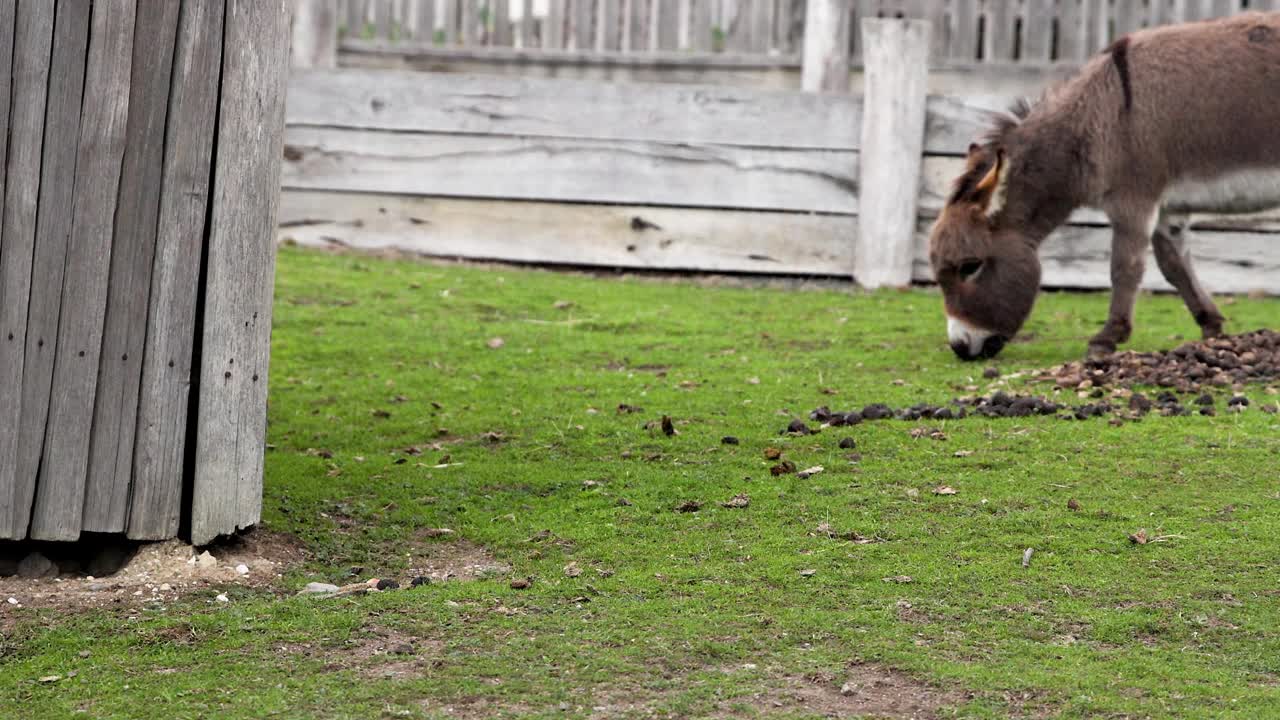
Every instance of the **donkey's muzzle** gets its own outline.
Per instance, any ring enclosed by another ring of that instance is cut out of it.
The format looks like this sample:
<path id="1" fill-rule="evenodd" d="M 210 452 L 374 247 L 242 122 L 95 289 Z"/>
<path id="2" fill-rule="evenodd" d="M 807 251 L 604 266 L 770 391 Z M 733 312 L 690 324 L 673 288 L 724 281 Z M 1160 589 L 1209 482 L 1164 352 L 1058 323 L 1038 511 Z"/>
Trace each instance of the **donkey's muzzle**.
<path id="1" fill-rule="evenodd" d="M 1006 342 L 1004 337 L 997 335 L 991 335 L 983 341 L 980 349 L 975 353 L 969 342 L 959 341 L 954 341 L 949 345 L 958 358 L 965 361 L 994 358 L 1002 350 Z"/>

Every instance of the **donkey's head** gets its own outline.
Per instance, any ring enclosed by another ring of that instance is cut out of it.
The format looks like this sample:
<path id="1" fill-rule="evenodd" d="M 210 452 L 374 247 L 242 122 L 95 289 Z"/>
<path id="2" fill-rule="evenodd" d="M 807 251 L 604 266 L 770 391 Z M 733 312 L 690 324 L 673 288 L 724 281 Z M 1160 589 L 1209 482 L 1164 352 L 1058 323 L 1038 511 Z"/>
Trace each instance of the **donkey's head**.
<path id="1" fill-rule="evenodd" d="M 999 140 L 969 146 L 965 173 L 957 180 L 952 193 L 931 231 L 929 252 L 932 268 L 944 295 L 950 347 L 963 360 L 994 357 L 1015 334 L 1032 311 L 1040 282 L 1040 268 L 1035 241 L 1008 222 L 1003 213 L 1009 163 L 1004 146 Z"/>

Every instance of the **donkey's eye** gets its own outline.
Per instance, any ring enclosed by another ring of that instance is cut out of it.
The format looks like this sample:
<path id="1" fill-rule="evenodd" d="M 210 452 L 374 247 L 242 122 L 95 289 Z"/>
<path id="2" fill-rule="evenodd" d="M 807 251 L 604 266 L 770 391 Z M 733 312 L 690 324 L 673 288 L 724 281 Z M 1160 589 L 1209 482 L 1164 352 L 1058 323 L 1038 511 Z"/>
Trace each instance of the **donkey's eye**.
<path id="1" fill-rule="evenodd" d="M 959 268 L 959 273 L 962 278 L 966 280 L 970 280 L 978 274 L 982 269 L 984 265 L 983 260 L 967 260 L 961 264 Z"/>

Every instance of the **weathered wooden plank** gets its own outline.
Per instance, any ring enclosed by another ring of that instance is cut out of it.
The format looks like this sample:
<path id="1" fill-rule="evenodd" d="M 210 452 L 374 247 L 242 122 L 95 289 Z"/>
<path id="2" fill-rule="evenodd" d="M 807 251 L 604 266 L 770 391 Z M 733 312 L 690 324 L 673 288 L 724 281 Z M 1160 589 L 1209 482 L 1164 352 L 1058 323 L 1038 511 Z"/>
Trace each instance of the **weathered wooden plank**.
<path id="1" fill-rule="evenodd" d="M 1209 292 L 1244 293 L 1257 290 L 1271 295 L 1280 294 L 1280 256 L 1275 251 L 1274 237 L 1267 234 L 1205 231 L 1189 233 L 1187 242 L 1198 278 Z M 1042 267 L 1042 288 L 1110 288 L 1110 250 L 1111 234 L 1110 229 L 1090 226 L 1064 226 L 1046 240 L 1039 253 Z M 918 228 L 914 249 L 913 278 L 920 282 L 934 281 L 927 260 L 928 226 L 922 223 Z M 1141 288 L 1169 292 L 1172 288 L 1162 277 L 1149 250 Z M 1193 327 L 1193 321 L 1188 316 L 1187 324 Z"/>
<path id="2" fill-rule="evenodd" d="M 417 41 L 429 43 L 434 43 L 436 34 L 436 0 L 414 0 L 414 17 L 412 36 Z"/>
<path id="3" fill-rule="evenodd" d="M 1116 3 L 1113 8 L 1114 30 L 1114 37 L 1118 38 L 1126 34 L 1142 28 L 1145 24 L 1146 7 L 1143 3 L 1134 1 Z"/>
<path id="4" fill-rule="evenodd" d="M 548 0 L 548 14 L 546 23 L 544 27 L 542 48 L 547 49 L 561 50 L 566 46 L 564 29 L 565 19 L 566 0 Z"/>
<path id="5" fill-rule="evenodd" d="M 534 202 L 529 203 L 388 195 L 285 191 L 281 201 L 279 238 L 306 246 L 393 250 L 437 256 L 543 263 L 661 269 L 788 274 L 846 274 L 851 266 L 856 220 L 853 216 L 708 210 L 618 205 L 589 205 Z"/>
<path id="6" fill-rule="evenodd" d="M 517 45 L 522 48 L 529 48 L 535 46 L 536 22 L 532 0 L 520 0 L 521 6 L 521 17 L 518 28 L 517 39 Z"/>
<path id="7" fill-rule="evenodd" d="M 690 0 L 690 6 L 689 37 L 687 47 L 696 51 L 706 52 L 713 50 L 713 8 L 712 3 L 705 0 Z"/>
<path id="8" fill-rule="evenodd" d="M 750 8 L 749 43 L 746 50 L 755 53 L 768 53 L 772 48 L 772 31 L 774 20 L 775 4 L 774 0 L 749 0 Z M 654 0 L 655 6 L 658 1 Z"/>
<path id="9" fill-rule="evenodd" d="M 592 47 L 594 4 L 593 0 L 570 0 L 572 11 L 571 22 L 572 38 L 575 49 L 586 49 Z"/>
<path id="10" fill-rule="evenodd" d="M 849 88 L 850 66 L 848 54 L 851 16 L 848 7 L 848 0 L 807 0 L 805 22 L 801 89 L 808 92 L 836 92 L 847 93 Z"/>
<path id="11" fill-rule="evenodd" d="M 0 11 L 0 120 L 10 141 L 0 153 L 6 154 L 0 168 L 4 167 L 0 235 L 0 426 L 7 429 L 0 433 L 0 539 L 25 539 L 34 493 L 35 475 L 18 475 L 18 432 L 14 431 L 21 421 L 21 394 L 30 285 L 35 239 L 43 129 L 54 10 L 54 0 L 32 0 L 17 8 L 14 3 L 5 3 Z"/>
<path id="12" fill-rule="evenodd" d="M 986 0 L 984 14 L 985 31 L 983 59 L 987 62 L 1010 62 L 1014 60 L 1014 48 L 1016 40 L 1015 27 L 1016 9 L 1015 0 Z"/>
<path id="13" fill-rule="evenodd" d="M 952 0 L 948 19 L 950 40 L 947 57 L 953 62 L 962 63 L 976 62 L 978 55 L 978 38 L 979 0 Z"/>
<path id="14" fill-rule="evenodd" d="M 137 0 L 99 0 L 93 4 L 83 82 L 84 89 L 74 177 L 60 180 L 74 186 L 71 233 L 66 247 L 61 309 L 57 323 L 57 339 L 47 421 L 30 534 L 33 539 L 70 541 L 79 538 L 82 528 L 91 434 L 101 354 L 115 218 L 128 121 L 134 24 Z M 122 370 L 112 357 L 105 359 L 109 372 Z M 116 507 L 122 514 L 124 496 Z"/>
<path id="15" fill-rule="evenodd" d="M 655 0 L 651 5 L 652 15 L 650 25 L 653 29 L 650 35 L 649 51 L 653 52 L 663 50 L 673 50 L 678 47 L 679 39 L 680 4 L 679 0 Z"/>
<path id="16" fill-rule="evenodd" d="M 219 74 L 208 69 L 221 67 L 225 0 L 183 0 L 174 53 L 172 92 L 169 98 L 164 138 L 167 150 L 162 168 L 155 256 L 153 261 L 133 463 L 133 486 L 130 504 L 128 536 L 135 539 L 161 539 L 175 536 L 179 529 L 195 335 L 197 329 L 197 299 L 200 276 L 218 100 Z"/>
<path id="17" fill-rule="evenodd" d="M 621 43 L 622 49 L 627 52 L 642 52 L 647 46 L 647 37 L 648 27 L 647 23 L 649 0 L 622 0 L 624 10 Z"/>
<path id="18" fill-rule="evenodd" d="M 313 68 L 334 68 L 337 63 L 339 12 L 339 0 L 296 0 L 296 4 L 292 32 L 292 63 L 294 67 Z"/>
<path id="19" fill-rule="evenodd" d="M 45 119 L 43 152 L 32 277 L 41 280 L 31 284 L 22 387 L 22 408 L 19 432 L 18 475 L 37 478 L 45 441 L 58 337 L 58 320 L 62 307 L 64 271 L 66 265 L 68 240 L 71 234 L 74 182 L 68 179 L 75 178 L 89 24 L 90 6 L 77 0 L 57 0 Z M 36 506 L 44 489 L 37 488 Z"/>
<path id="20" fill-rule="evenodd" d="M 93 418 L 82 528 L 91 532 L 120 532 L 126 530 L 133 463 L 153 258 L 155 249 L 165 144 L 156 140 L 164 137 L 180 4 L 165 0 L 138 0 L 129 97 L 128 121 L 112 243 L 105 321 Z"/>
<path id="21" fill-rule="evenodd" d="M 631 83 L 623 84 L 490 76 L 463 76 L 391 71 L 342 70 L 331 72 L 296 71 L 290 80 L 287 114 L 290 125 L 455 133 L 732 144 L 748 146 L 856 148 L 861 110 L 857 96 L 762 91 L 724 86 Z"/>
<path id="22" fill-rule="evenodd" d="M 478 45 L 482 26 L 481 19 L 481 13 L 478 0 L 457 0 L 460 27 L 458 37 L 458 44 L 466 46 Z"/>
<path id="23" fill-rule="evenodd" d="M 1024 0 L 1022 16 L 1022 37 L 1021 62 L 1046 63 L 1052 59 L 1054 24 L 1057 0 Z"/>
<path id="24" fill-rule="evenodd" d="M 509 47 L 513 46 L 513 32 L 509 0 L 492 0 L 492 31 L 489 44 L 494 46 Z"/>
<path id="25" fill-rule="evenodd" d="M 287 25 L 289 16 L 288 0 L 228 0 L 211 216 L 202 349 L 195 472 L 192 499 L 191 543 L 197 544 L 257 523 L 261 512 L 267 390 L 275 258 L 273 236 L 278 206 L 288 65 Z"/>
<path id="26" fill-rule="evenodd" d="M 857 154 L 849 151 L 745 148 L 707 145 L 418 134 L 306 128 L 289 128 L 283 183 L 287 188 L 589 202 L 620 202 L 642 204 L 852 213 L 856 211 Z"/>
<path id="27" fill-rule="evenodd" d="M 596 28 L 595 48 L 601 51 L 618 50 L 621 42 L 620 31 L 621 24 L 619 15 L 621 0 L 597 0 L 597 9 L 599 16 Z"/>
<path id="28" fill-rule="evenodd" d="M 346 36 L 351 37 L 364 37 L 369 17 L 368 0 L 343 0 L 346 5 Z"/>
<path id="29" fill-rule="evenodd" d="M 861 21 L 865 67 L 865 107 L 861 141 L 862 153 L 859 178 L 859 230 L 855 253 L 856 279 L 861 286 L 870 288 L 909 284 L 911 276 L 911 245 L 915 226 L 926 114 L 926 91 L 930 27 L 928 21 L 909 19 L 867 19 Z"/>
<path id="30" fill-rule="evenodd" d="M 1087 39 L 1086 25 L 1087 15 L 1085 0 L 1058 0 L 1058 20 L 1057 53 L 1055 60 L 1059 62 L 1082 63 L 1087 57 L 1086 43 Z"/>
<path id="31" fill-rule="evenodd" d="M 373 31 L 374 37 L 394 40 L 392 32 L 392 24 L 393 20 L 392 13 L 393 9 L 391 0 L 370 0 Z"/>

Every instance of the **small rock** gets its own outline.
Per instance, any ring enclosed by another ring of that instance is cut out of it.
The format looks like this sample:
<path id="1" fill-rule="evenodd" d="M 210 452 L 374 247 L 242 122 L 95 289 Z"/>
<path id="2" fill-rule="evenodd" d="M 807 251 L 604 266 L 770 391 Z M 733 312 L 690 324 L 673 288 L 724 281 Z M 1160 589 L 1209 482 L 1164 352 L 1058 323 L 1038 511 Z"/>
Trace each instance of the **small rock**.
<path id="1" fill-rule="evenodd" d="M 170 584 L 166 583 L 162 583 L 159 587 L 160 592 L 169 592 L 172 588 Z"/>
<path id="2" fill-rule="evenodd" d="M 949 486 L 944 486 L 935 487 L 932 494 L 939 495 L 953 495 L 957 494 L 957 490 Z"/>
<path id="3" fill-rule="evenodd" d="M 317 582 L 310 582 L 297 594 L 304 595 L 333 594 L 339 590 L 338 586 L 332 584 Z"/>
<path id="4" fill-rule="evenodd" d="M 218 567 L 218 560 L 207 551 L 203 551 L 200 555 L 196 556 L 194 564 L 199 568 L 204 569 L 212 569 Z"/>
<path id="5" fill-rule="evenodd" d="M 225 603 L 230 601 L 226 594 L 218 594 L 215 599 L 219 602 Z"/>
<path id="6" fill-rule="evenodd" d="M 56 682 L 62 679 L 60 675 L 50 675 L 41 677 L 38 680 L 39 683 L 46 684 Z"/>
<path id="7" fill-rule="evenodd" d="M 817 571 L 814 569 L 804 569 L 799 572 L 801 577 L 811 577 L 815 575 Z"/>
<path id="8" fill-rule="evenodd" d="M 814 466 L 798 472 L 796 476 L 800 479 L 807 479 L 824 471 L 823 466 Z"/>
<path id="9" fill-rule="evenodd" d="M 245 575 L 249 573 L 249 568 L 244 564 L 238 564 L 235 568 L 236 572 L 240 575 Z"/>
<path id="10" fill-rule="evenodd" d="M 39 552 L 30 552 L 18 565 L 17 571 L 18 576 L 27 579 L 36 579 L 53 577 L 57 575 L 57 567 L 47 558 Z"/>
<path id="11" fill-rule="evenodd" d="M 505 344 L 505 340 L 500 337 L 494 337 L 487 341 L 486 344 L 490 349 L 498 349 L 502 348 Z"/>
<path id="12" fill-rule="evenodd" d="M 9 597 L 7 600 L 8 604 L 14 605 L 18 605 L 19 601 L 14 597 Z"/>
<path id="13" fill-rule="evenodd" d="M 513 589 L 528 589 L 532 584 L 530 578 L 518 578 L 510 581 L 509 586 Z"/>
<path id="14" fill-rule="evenodd" d="M 87 658 L 91 656 L 91 651 L 87 650 L 81 650 L 77 655 L 81 658 Z"/>

